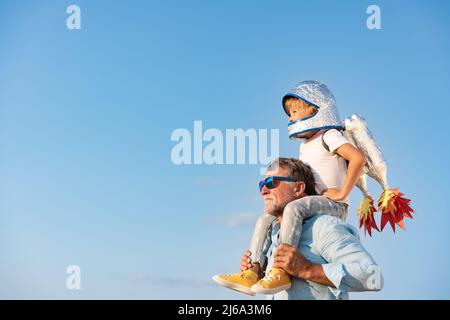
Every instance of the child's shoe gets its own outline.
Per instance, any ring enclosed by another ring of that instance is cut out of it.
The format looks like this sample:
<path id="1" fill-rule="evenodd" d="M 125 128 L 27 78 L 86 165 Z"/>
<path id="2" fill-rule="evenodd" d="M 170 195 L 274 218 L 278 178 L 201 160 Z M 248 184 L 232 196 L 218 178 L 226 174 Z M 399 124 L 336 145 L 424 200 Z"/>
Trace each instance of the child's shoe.
<path id="1" fill-rule="evenodd" d="M 216 275 L 212 278 L 215 282 L 225 287 L 241 292 L 245 293 L 249 295 L 255 295 L 250 288 L 258 282 L 258 274 L 251 269 L 247 269 L 247 270 L 233 274 L 229 275 Z"/>
<path id="2" fill-rule="evenodd" d="M 272 268 L 266 275 L 263 279 L 259 280 L 256 284 L 251 287 L 251 291 L 255 293 L 264 294 L 268 295 L 277 293 L 290 288 L 291 284 L 290 275 L 284 270 L 280 268 Z"/>

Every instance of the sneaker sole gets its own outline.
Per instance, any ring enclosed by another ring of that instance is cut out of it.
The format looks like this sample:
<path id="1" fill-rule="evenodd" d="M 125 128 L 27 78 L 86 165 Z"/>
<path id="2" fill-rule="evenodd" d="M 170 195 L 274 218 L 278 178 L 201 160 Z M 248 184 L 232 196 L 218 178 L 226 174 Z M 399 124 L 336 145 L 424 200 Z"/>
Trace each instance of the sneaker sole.
<path id="1" fill-rule="evenodd" d="M 218 284 L 230 289 L 253 296 L 255 295 L 255 293 L 251 291 L 251 289 L 242 285 L 230 282 L 221 278 L 219 275 L 215 275 L 212 279 Z"/>
<path id="2" fill-rule="evenodd" d="M 286 284 L 286 285 L 275 288 L 270 289 L 264 288 L 258 285 L 258 286 L 255 285 L 251 287 L 251 291 L 258 294 L 271 295 L 278 293 L 282 291 L 287 290 L 291 287 L 291 282 L 290 284 Z"/>

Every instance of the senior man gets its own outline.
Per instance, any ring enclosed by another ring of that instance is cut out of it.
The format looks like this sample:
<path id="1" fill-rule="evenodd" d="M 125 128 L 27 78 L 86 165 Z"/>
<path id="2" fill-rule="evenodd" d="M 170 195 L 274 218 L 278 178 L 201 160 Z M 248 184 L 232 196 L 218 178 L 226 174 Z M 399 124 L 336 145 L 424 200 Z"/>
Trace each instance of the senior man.
<path id="1" fill-rule="evenodd" d="M 362 245 L 359 239 L 357 230 L 352 226 L 341 219 L 326 215 L 316 215 L 304 221 L 302 234 L 297 248 L 284 244 L 280 244 L 279 237 L 280 225 L 283 218 L 283 211 L 287 204 L 296 199 L 306 196 L 307 186 L 314 183 L 313 175 L 307 171 L 311 169 L 299 160 L 289 158 L 278 158 L 268 169 L 265 177 L 274 176 L 288 177 L 298 182 L 277 181 L 275 187 L 269 189 L 265 187 L 261 190 L 261 194 L 264 199 L 264 207 L 265 213 L 273 215 L 277 218 L 268 232 L 264 252 L 268 257 L 268 268 L 275 267 L 282 268 L 290 274 L 292 279 L 291 287 L 274 295 L 270 295 L 268 299 L 287 299 L 291 300 L 306 299 L 348 299 L 348 293 L 356 291 L 380 291 L 383 285 L 383 279 L 379 268 L 374 260 Z M 247 251 L 241 259 L 241 271 L 251 268 L 260 267 L 257 263 L 253 265 L 250 259 L 250 251 Z"/>

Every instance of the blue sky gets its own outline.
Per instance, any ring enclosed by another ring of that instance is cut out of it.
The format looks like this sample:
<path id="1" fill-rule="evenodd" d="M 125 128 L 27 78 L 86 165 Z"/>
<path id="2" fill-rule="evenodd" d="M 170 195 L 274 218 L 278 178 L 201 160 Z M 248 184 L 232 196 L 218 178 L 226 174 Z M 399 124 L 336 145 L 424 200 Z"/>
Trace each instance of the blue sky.
<path id="1" fill-rule="evenodd" d="M 298 157 L 298 142 L 287 139 L 287 121 L 279 100 L 291 85 L 306 79 L 323 80 L 334 92 L 342 118 L 357 112 L 366 118 L 389 164 L 389 182 L 410 197 L 416 213 L 413 221 L 407 221 L 407 231 L 394 234 L 388 229 L 372 238 L 362 236 L 362 241 L 383 269 L 385 286 L 382 292 L 354 294 L 352 298 L 375 299 L 450 299 L 449 215 L 445 203 L 449 183 L 448 118 L 450 71 L 450 7 L 447 1 L 142 1 L 2 1 L 0 5 L 0 263 L 0 298 L 124 298 L 153 299 L 186 298 L 239 299 L 248 297 L 218 287 L 210 281 L 212 274 L 236 272 L 241 254 L 249 245 L 253 223 L 263 207 L 256 188 L 260 165 L 173 165 L 170 155 L 175 144 L 170 138 L 174 129 L 185 128 L 192 131 L 194 120 L 202 120 L 204 128 L 280 129 L 280 155 Z M 73 264 L 81 266 L 82 290 L 76 291 L 66 289 L 66 267 Z M 380 5 L 382 30 L 368 30 L 366 8 L 371 4 Z M 81 8 L 81 30 L 66 29 L 67 7 L 74 3 Z M 355 209 L 362 195 L 356 189 L 351 195 L 350 223 L 357 224 Z M 378 198 L 380 188 L 370 183 L 372 193 Z"/>

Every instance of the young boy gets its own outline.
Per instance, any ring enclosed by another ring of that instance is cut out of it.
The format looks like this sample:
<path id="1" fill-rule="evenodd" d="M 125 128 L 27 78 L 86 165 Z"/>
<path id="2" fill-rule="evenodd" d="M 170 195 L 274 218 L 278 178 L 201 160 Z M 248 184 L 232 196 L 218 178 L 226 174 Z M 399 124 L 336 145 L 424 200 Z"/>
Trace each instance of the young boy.
<path id="1" fill-rule="evenodd" d="M 348 195 L 358 180 L 365 163 L 365 156 L 344 138 L 340 131 L 343 127 L 339 119 L 333 94 L 324 84 L 316 81 L 304 81 L 299 84 L 283 97 L 283 107 L 289 117 L 289 137 L 304 140 L 300 147 L 300 159 L 311 167 L 316 185 L 316 190 L 318 195 L 308 196 L 293 201 L 285 207 L 280 232 L 281 243 L 297 247 L 300 239 L 303 220 L 317 214 L 326 214 L 346 218 L 348 206 Z M 289 289 L 291 285 L 290 276 L 285 270 L 278 268 L 272 268 L 266 274 L 264 278 L 260 279 L 267 252 L 268 231 L 277 217 L 265 213 L 258 219 L 252 239 L 249 264 L 246 270 L 230 275 L 215 275 L 212 280 L 226 287 L 252 295 L 256 293 L 265 294 L 272 294 Z"/>

